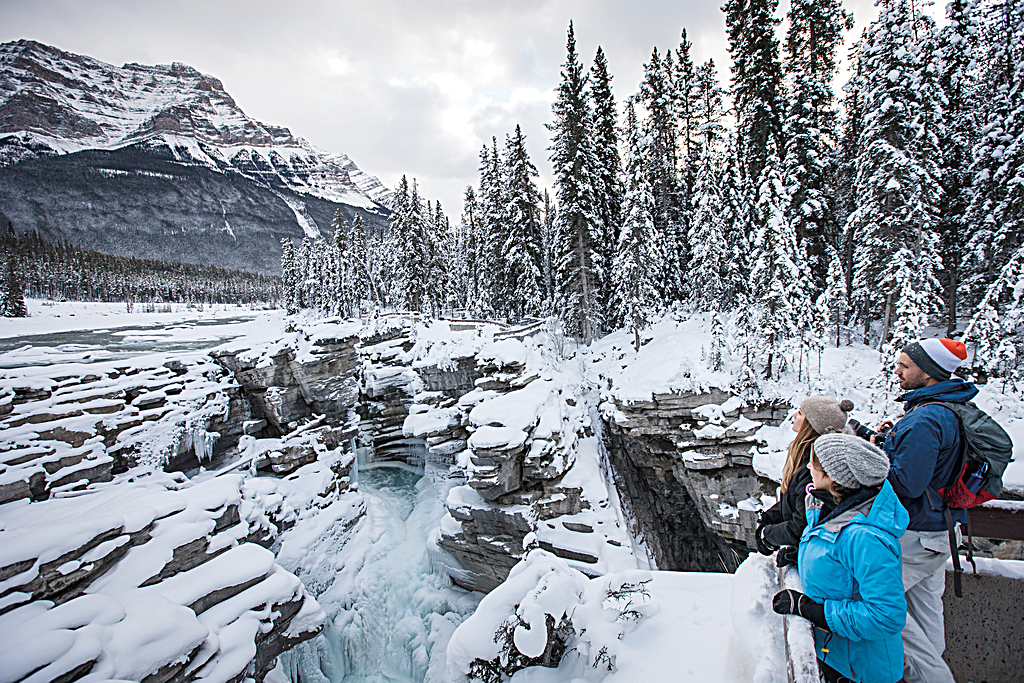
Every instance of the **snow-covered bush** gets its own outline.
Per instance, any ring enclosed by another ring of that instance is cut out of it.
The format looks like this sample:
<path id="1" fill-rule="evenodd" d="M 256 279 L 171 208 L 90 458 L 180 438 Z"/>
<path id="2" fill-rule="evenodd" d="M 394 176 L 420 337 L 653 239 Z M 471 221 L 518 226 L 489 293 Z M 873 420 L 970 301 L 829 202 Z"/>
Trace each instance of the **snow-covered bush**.
<path id="1" fill-rule="evenodd" d="M 621 639 L 624 634 L 633 631 L 643 618 L 657 613 L 659 608 L 646 588 L 652 577 L 649 572 L 633 570 L 591 579 L 555 555 L 536 548 L 512 569 L 507 580 L 483 599 L 475 613 L 455 631 L 448 645 L 448 669 L 451 680 L 461 682 L 475 680 L 496 683 L 522 669 L 533 666 L 557 667 L 561 665 L 574 669 L 579 676 L 587 670 L 614 671 Z"/>

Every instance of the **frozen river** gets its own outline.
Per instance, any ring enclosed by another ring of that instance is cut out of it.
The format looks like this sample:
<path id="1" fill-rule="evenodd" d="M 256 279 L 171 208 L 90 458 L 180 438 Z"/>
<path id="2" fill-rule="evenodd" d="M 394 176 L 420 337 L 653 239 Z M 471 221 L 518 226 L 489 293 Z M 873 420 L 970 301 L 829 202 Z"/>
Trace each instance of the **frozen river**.
<path id="1" fill-rule="evenodd" d="M 267 314 L 258 314 L 254 312 L 218 318 L 166 321 L 141 321 L 131 325 L 57 331 L 21 335 L 16 333 L 0 338 L 0 369 L 47 365 L 72 362 L 87 363 L 125 359 L 157 353 L 176 354 L 203 351 L 235 338 L 258 331 L 262 323 L 271 324 Z"/>

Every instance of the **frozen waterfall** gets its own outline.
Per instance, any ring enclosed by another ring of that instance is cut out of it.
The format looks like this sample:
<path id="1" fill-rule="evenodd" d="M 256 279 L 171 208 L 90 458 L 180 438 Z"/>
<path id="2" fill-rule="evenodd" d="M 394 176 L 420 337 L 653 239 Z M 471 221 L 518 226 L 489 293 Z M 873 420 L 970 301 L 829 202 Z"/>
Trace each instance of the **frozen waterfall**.
<path id="1" fill-rule="evenodd" d="M 309 546 L 309 553 L 295 569 L 329 615 L 325 633 L 282 656 L 282 671 L 293 682 L 425 682 L 445 680 L 445 648 L 455 627 L 474 610 L 481 596 L 453 587 L 446 574 L 440 571 L 439 553 L 429 537 L 445 512 L 443 502 L 450 486 L 447 467 L 427 462 L 423 470 L 395 463 L 358 466 L 359 490 L 365 501 L 365 515 L 350 529 L 337 524 Z"/>

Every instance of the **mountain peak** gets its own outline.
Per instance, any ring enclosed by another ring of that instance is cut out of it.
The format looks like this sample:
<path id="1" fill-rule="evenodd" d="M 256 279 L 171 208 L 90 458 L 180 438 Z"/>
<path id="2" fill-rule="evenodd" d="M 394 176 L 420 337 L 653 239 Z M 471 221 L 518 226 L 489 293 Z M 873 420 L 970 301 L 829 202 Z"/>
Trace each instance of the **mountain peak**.
<path id="1" fill-rule="evenodd" d="M 337 210 L 349 218 L 363 212 L 365 224 L 387 216 L 390 192 L 378 179 L 361 171 L 346 154 L 325 152 L 281 126 L 265 124 L 245 114 L 218 79 L 181 62 L 159 65 L 128 63 L 120 67 L 31 40 L 0 43 L 0 225 L 10 220 L 17 230 L 39 230 L 43 238 L 84 243 L 96 238 L 95 231 L 107 230 L 97 242 L 117 254 L 194 262 L 267 272 L 275 270 L 281 237 L 317 236 L 329 232 Z M 215 235 L 226 251 L 220 254 L 202 247 L 202 235 Z M 197 246 L 183 250 L 167 236 L 185 236 Z M 258 235 L 259 247 L 239 244 L 246 233 Z"/>
<path id="2" fill-rule="evenodd" d="M 196 153 L 195 161 L 217 169 L 233 166 L 232 159 L 244 151 L 243 159 L 248 163 L 254 154 L 265 158 L 272 168 L 271 153 L 291 168 L 315 169 L 318 182 L 292 186 L 293 191 L 366 208 L 387 202 L 390 192 L 375 178 L 364 173 L 343 154 L 331 154 L 313 146 L 284 127 L 261 123 L 245 114 L 218 79 L 179 61 L 168 65 L 125 64 L 122 68 L 34 41 L 22 40 L 0 44 L 0 137 L 14 133 L 20 145 L 9 139 L 0 149 L 0 167 L 47 154 L 63 154 L 89 149 L 112 150 L 139 144 L 187 148 Z"/>

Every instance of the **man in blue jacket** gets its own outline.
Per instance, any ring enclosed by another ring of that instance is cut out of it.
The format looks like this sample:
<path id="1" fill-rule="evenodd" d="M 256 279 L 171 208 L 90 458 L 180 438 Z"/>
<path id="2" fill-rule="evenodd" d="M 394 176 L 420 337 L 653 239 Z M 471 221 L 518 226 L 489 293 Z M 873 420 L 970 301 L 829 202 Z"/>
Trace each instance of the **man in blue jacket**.
<path id="1" fill-rule="evenodd" d="M 941 499 L 935 489 L 950 485 L 960 461 L 961 437 L 958 417 L 949 408 L 929 402 L 965 403 L 979 393 L 975 386 L 951 374 L 967 356 L 963 343 L 947 339 L 923 339 L 909 344 L 900 355 L 895 372 L 905 393 L 896 399 L 905 403 L 905 413 L 886 436 L 883 448 L 893 465 L 887 478 L 910 517 L 908 529 L 901 539 L 904 587 L 908 608 L 907 622 L 902 634 L 905 653 L 904 679 L 908 682 L 953 683 L 952 674 L 942 658 L 945 647 L 942 597 L 945 586 L 945 564 L 951 553 Z M 952 510 L 954 522 L 965 523 L 965 510 Z"/>

